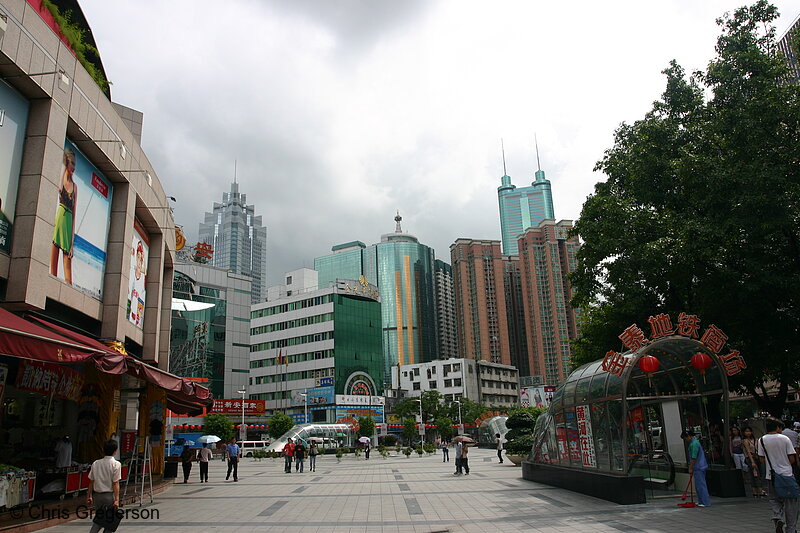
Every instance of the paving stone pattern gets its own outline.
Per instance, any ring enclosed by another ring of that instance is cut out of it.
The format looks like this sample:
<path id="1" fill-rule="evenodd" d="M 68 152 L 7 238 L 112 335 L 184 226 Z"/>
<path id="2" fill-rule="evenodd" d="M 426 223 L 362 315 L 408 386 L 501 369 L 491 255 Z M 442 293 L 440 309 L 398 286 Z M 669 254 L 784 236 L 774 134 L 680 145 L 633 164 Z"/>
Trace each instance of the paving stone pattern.
<path id="1" fill-rule="evenodd" d="M 602 532 L 638 532 L 671 533 L 688 531 L 719 532 L 748 532 L 772 531 L 769 506 L 765 500 L 713 498 L 710 508 L 681 509 L 677 507 L 678 497 L 660 498 L 643 505 L 623 506 L 564 490 L 523 480 L 520 469 L 507 461 L 502 465 L 490 459 L 496 451 L 475 449 L 470 452 L 472 471 L 470 476 L 453 476 L 454 462 L 442 463 L 441 455 L 381 458 L 377 453 L 369 460 L 345 456 L 339 464 L 333 455 L 317 458 L 322 471 L 284 474 L 282 460 L 244 460 L 239 467 L 240 482 L 224 482 L 225 464 L 219 460 L 211 463 L 208 484 L 201 484 L 194 474 L 189 484 L 177 483 L 142 508 L 158 509 L 158 519 L 124 520 L 118 531 L 166 532 L 175 533 L 206 531 L 235 532 L 291 532 L 316 533 L 329 532 L 388 533 L 479 532 L 506 533 L 514 531 L 549 533 Z M 70 533 L 89 530 L 90 521 L 82 518 L 43 531 Z"/>

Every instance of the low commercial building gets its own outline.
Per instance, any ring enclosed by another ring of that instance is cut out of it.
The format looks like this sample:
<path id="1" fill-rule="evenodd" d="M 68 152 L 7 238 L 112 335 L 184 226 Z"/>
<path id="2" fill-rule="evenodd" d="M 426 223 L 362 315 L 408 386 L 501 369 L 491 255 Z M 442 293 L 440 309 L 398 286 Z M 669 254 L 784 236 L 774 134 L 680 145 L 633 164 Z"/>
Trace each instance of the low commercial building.
<path id="1" fill-rule="evenodd" d="M 268 416 L 276 412 L 285 412 L 299 423 L 311 422 L 330 423 L 357 416 L 372 416 L 381 422 L 383 415 L 383 363 L 380 300 L 377 287 L 369 284 L 363 276 L 358 280 L 338 280 L 327 288 L 317 289 L 316 272 L 307 268 L 285 274 L 286 284 L 267 290 L 268 302 L 253 305 L 251 312 L 251 332 L 250 374 L 247 393 L 250 399 L 265 401 Z"/>

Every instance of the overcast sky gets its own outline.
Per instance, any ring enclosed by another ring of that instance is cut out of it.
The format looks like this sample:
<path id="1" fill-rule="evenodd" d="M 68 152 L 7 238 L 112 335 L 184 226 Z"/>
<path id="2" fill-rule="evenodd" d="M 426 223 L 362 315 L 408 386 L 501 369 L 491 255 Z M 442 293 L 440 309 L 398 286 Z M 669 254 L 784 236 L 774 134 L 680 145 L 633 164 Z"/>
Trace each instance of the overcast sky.
<path id="1" fill-rule="evenodd" d="M 396 209 L 403 215 L 403 229 L 435 249 L 437 257 L 449 262 L 449 246 L 457 237 L 500 239 L 496 189 L 503 173 L 499 139 L 504 138 L 508 173 L 516 186 L 530 185 L 536 166 L 534 135 L 538 136 L 542 168 L 551 181 L 557 219 L 577 219 L 584 200 L 603 176 L 592 171 L 595 163 L 613 143 L 613 131 L 622 122 L 640 119 L 664 90 L 663 70 L 673 57 L 689 71 L 703 68 L 713 56 L 719 16 L 746 3 L 742 0 L 689 0 L 577 2 L 430 0 L 286 0 L 282 2 L 247 0 L 81 0 L 81 5 L 91 25 L 116 101 L 144 112 L 143 146 L 168 194 L 176 197 L 175 218 L 195 243 L 200 220 L 230 187 L 237 160 L 239 186 L 268 229 L 268 284 L 278 283 L 285 271 L 313 265 L 313 258 L 328 253 L 332 245 L 357 239 L 371 245 L 393 229 Z M 800 12 L 800 0 L 776 1 L 782 16 L 777 25 L 779 36 Z"/>

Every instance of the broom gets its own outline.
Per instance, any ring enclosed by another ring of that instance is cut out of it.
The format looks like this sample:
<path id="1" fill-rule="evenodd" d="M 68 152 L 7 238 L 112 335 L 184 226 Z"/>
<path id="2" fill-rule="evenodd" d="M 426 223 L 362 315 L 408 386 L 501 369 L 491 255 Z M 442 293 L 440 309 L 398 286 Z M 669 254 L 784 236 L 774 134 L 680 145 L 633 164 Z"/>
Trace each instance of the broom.
<path id="1" fill-rule="evenodd" d="M 680 507 L 687 508 L 697 507 L 693 500 L 693 489 L 692 485 L 693 477 L 693 472 L 691 472 L 690 477 L 685 490 L 681 497 L 682 503 L 676 504 Z M 691 492 L 690 493 L 690 502 L 685 502 L 687 495 L 687 491 Z"/>

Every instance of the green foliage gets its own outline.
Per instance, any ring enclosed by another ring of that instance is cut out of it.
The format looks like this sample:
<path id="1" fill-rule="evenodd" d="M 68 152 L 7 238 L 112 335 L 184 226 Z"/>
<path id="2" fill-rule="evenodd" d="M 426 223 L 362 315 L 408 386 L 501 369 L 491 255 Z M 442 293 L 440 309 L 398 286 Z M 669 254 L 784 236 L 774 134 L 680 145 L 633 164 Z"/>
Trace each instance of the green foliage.
<path id="1" fill-rule="evenodd" d="M 722 30 L 716 46 L 716 56 L 703 71 L 688 77 L 674 60 L 664 72 L 667 79 L 665 91 L 649 113 L 632 124 L 622 124 L 616 132 L 614 145 L 595 166 L 607 176 L 585 203 L 574 232 L 585 241 L 578 254 L 578 269 L 570 276 L 574 293 L 572 304 L 583 309 L 582 337 L 574 343 L 576 365 L 600 358 L 610 349 L 620 349 L 619 335 L 631 322 L 642 324 L 649 314 L 668 313 L 675 324 L 679 312 L 699 315 L 705 327 L 714 322 L 729 335 L 729 343 L 745 356 L 748 368 L 729 380 L 732 390 L 746 390 L 758 403 L 759 408 L 780 416 L 786 401 L 788 387 L 800 379 L 800 282 L 800 221 L 797 214 L 800 198 L 800 86 L 784 81 L 789 72 L 784 57 L 775 52 L 775 7 L 762 0 L 717 20 Z M 777 395 L 767 396 L 768 383 L 777 383 Z"/>
<path id="2" fill-rule="evenodd" d="M 482 415 L 490 410 L 487 407 L 481 404 L 465 398 L 461 398 L 459 401 L 461 402 L 461 418 L 464 424 L 472 423 Z M 459 405 L 453 401 L 449 401 L 446 405 L 443 415 L 455 421 L 459 421 Z"/>
<path id="3" fill-rule="evenodd" d="M 439 417 L 435 419 L 434 423 L 437 427 L 437 431 L 441 439 L 445 440 L 449 440 L 453 436 L 454 432 L 453 424 L 453 420 L 447 417 Z"/>
<path id="4" fill-rule="evenodd" d="M 425 443 L 422 447 L 423 451 L 428 454 L 433 454 L 436 450 L 436 445 L 432 443 Z"/>
<path id="5" fill-rule="evenodd" d="M 417 424 L 414 418 L 408 417 L 403 420 L 403 424 L 402 435 L 407 441 L 407 442 L 411 442 L 418 433 Z"/>
<path id="6" fill-rule="evenodd" d="M 384 459 L 388 459 L 389 455 L 389 451 L 386 449 L 380 450 L 380 454 Z"/>
<path id="7" fill-rule="evenodd" d="M 506 422 L 506 426 L 509 430 L 505 435 L 506 442 L 505 447 L 507 453 L 514 455 L 527 455 L 530 451 L 533 444 L 533 432 L 537 419 L 546 410 L 538 407 L 529 407 L 512 410 Z"/>
<path id="8" fill-rule="evenodd" d="M 274 451 L 269 451 L 267 456 L 274 460 L 275 459 L 279 458 L 281 456 L 280 452 Z"/>
<path id="9" fill-rule="evenodd" d="M 256 450 L 254 451 L 253 452 L 253 458 L 260 460 L 261 460 L 267 457 L 268 455 L 267 451 L 263 450 Z"/>
<path id="10" fill-rule="evenodd" d="M 375 423 L 373 417 L 358 417 L 359 430 L 358 431 L 358 436 L 372 437 L 375 432 Z"/>
<path id="11" fill-rule="evenodd" d="M 405 456 L 406 455 L 407 458 L 411 455 L 412 451 L 413 450 L 409 447 L 407 447 L 402 450 L 402 452 Z"/>
<path id="12" fill-rule="evenodd" d="M 277 439 L 290 430 L 296 425 L 293 419 L 287 415 L 281 412 L 273 414 L 269 422 L 268 433 L 273 439 Z"/>
<path id="13" fill-rule="evenodd" d="M 535 407 L 528 407 L 524 408 L 519 408 L 511 411 L 505 425 L 509 429 L 528 428 L 533 429 L 538 418 L 542 414 L 547 410 L 545 408 Z"/>
<path id="14" fill-rule="evenodd" d="M 505 445 L 506 453 L 510 455 L 514 455 L 527 456 L 531 451 L 534 443 L 534 439 L 532 433 L 528 433 L 519 436 L 513 440 L 509 440 Z"/>
<path id="15" fill-rule="evenodd" d="M 394 435 L 386 435 L 382 437 L 380 437 L 381 442 L 383 442 L 386 446 L 391 447 L 396 445 L 398 438 Z"/>
<path id="16" fill-rule="evenodd" d="M 342 448 L 338 448 L 336 451 L 336 456 L 340 461 L 344 454 L 344 449 Z"/>
<path id="17" fill-rule="evenodd" d="M 423 446 L 419 445 L 415 447 L 414 450 L 420 457 L 423 455 L 424 451 Z"/>
<path id="18" fill-rule="evenodd" d="M 402 450 L 402 446 L 399 444 L 398 444 L 395 449 L 396 453 L 400 454 Z"/>
<path id="19" fill-rule="evenodd" d="M 204 423 L 204 433 L 207 435 L 214 435 L 220 438 L 224 442 L 228 442 L 235 437 L 234 426 L 231 420 L 225 415 L 215 413 L 206 415 Z"/>
<path id="20" fill-rule="evenodd" d="M 108 96 L 108 91 L 109 83 L 102 71 L 95 63 L 99 63 L 99 51 L 85 40 L 85 33 L 88 28 L 81 28 L 77 23 L 72 21 L 72 11 L 67 10 L 62 13 L 56 5 L 50 0 L 43 0 L 43 4 L 50 12 L 70 46 L 75 53 L 77 59 L 86 70 L 101 89 Z"/>

